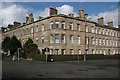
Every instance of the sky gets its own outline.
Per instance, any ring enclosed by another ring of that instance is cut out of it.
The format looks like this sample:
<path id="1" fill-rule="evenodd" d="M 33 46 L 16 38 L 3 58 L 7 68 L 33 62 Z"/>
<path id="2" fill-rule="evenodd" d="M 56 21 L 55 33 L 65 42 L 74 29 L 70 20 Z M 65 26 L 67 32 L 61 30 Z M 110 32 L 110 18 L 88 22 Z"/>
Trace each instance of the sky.
<path id="1" fill-rule="evenodd" d="M 21 23 L 25 22 L 25 18 L 29 13 L 33 13 L 35 20 L 37 20 L 39 16 L 41 16 L 45 17 L 49 16 L 49 7 L 52 6 L 56 7 L 58 11 L 59 14 L 64 14 L 66 15 L 70 13 L 74 13 L 74 16 L 78 16 L 79 14 L 79 9 L 82 8 L 84 9 L 85 13 L 86 13 L 90 16 L 87 17 L 91 18 L 91 21 L 93 21 L 97 22 L 98 17 L 104 17 L 104 22 L 106 25 L 108 21 L 113 20 L 115 28 L 116 26 L 117 28 L 118 22 L 118 2 L 2 2 L 2 5 L 0 5 L 1 9 L 0 10 L 0 20 L 1 18 L 0 24 L 0 28 L 1 26 L 5 26 L 5 28 L 8 24 L 12 24 L 15 21 L 21 22 Z"/>

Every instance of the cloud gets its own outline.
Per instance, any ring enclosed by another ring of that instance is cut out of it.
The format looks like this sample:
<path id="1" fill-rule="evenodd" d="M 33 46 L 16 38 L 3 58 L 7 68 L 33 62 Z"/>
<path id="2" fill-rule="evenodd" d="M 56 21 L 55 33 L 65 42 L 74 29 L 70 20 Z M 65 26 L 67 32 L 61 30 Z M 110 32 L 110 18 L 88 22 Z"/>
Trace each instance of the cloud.
<path id="1" fill-rule="evenodd" d="M 103 12 L 96 14 L 98 15 L 93 14 L 88 17 L 91 17 L 92 21 L 98 22 L 97 21 L 98 17 L 104 17 L 104 24 L 108 24 L 106 23 L 109 22 L 111 19 L 113 22 L 114 27 L 118 27 L 118 9 L 114 9 L 116 10 Z"/>
<path id="2" fill-rule="evenodd" d="M 69 5 L 62 5 L 61 7 L 57 7 L 58 12 L 59 14 L 63 14 L 67 15 L 71 13 L 72 13 L 76 16 L 79 15 L 75 12 L 74 11 L 74 7 Z"/>
<path id="3" fill-rule="evenodd" d="M 11 24 L 15 21 L 21 22 L 25 21 L 25 17 L 28 12 L 28 10 L 21 6 L 14 4 L 10 5 L 6 7 L 4 7 L 4 6 L 8 4 L 3 4 L 5 5 L 1 7 L 3 8 L 1 9 L 0 10 L 1 14 L 0 12 L 0 20 L 1 18 L 0 24 L 3 24 L 1 25 L 0 26 L 0 27 L 2 26 L 6 26 L 5 27 L 9 24 Z"/>
<path id="4" fill-rule="evenodd" d="M 67 15 L 71 13 L 75 14 L 74 15 L 74 16 L 78 16 L 77 12 L 74 11 L 74 7 L 69 5 L 63 5 L 59 7 L 56 7 L 57 11 L 58 9 L 58 14 L 63 14 Z M 35 14 L 35 16 L 39 16 L 37 15 L 45 17 L 49 16 L 49 8 L 46 8 L 42 11 L 37 11 Z"/>
<path id="5" fill-rule="evenodd" d="M 31 12 L 31 10 L 33 10 L 32 13 L 33 12 L 35 20 L 37 20 L 39 16 L 45 17 L 49 16 L 49 9 L 48 7 L 43 10 L 36 11 L 35 9 L 26 8 L 22 6 L 12 3 L 13 4 L 4 4 L 4 7 L 3 5 L 1 10 L 0 8 L 0 12 L 3 12 L 1 13 L 0 14 L 0 19 L 3 21 L 0 21 L 0 27 L 3 26 L 8 26 L 6 25 L 11 24 L 15 21 L 21 22 L 21 23 L 25 21 L 25 18 L 27 14 Z M 109 20 L 113 20 L 115 28 L 118 24 L 118 9 L 111 11 L 101 12 L 97 14 L 93 14 L 88 17 L 91 17 L 91 20 L 97 22 L 98 16 L 100 17 L 104 17 L 105 25 Z M 56 7 L 57 11 L 58 9 L 58 14 L 63 14 L 67 15 L 71 13 L 75 14 L 74 15 L 74 16 L 78 16 L 78 15 L 77 11 L 76 13 L 73 6 L 69 5 L 65 5 L 67 4 L 60 6 Z"/>

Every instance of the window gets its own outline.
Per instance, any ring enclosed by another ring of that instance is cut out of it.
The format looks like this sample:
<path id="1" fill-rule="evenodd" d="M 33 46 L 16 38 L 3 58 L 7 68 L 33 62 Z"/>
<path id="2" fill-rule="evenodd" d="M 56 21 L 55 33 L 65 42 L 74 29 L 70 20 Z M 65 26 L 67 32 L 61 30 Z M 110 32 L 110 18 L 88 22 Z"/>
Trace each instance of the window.
<path id="1" fill-rule="evenodd" d="M 58 56 L 59 53 L 59 49 L 55 49 L 55 52 Z"/>
<path id="2" fill-rule="evenodd" d="M 59 28 L 59 22 L 57 22 L 59 21 L 55 22 L 55 28 Z"/>
<path id="3" fill-rule="evenodd" d="M 65 49 L 60 50 L 62 51 L 62 55 L 66 54 L 65 53 Z"/>
<path id="4" fill-rule="evenodd" d="M 62 34 L 61 37 L 61 42 L 64 43 L 65 43 L 65 34 Z"/>
<path id="5" fill-rule="evenodd" d="M 117 40 L 116 42 L 116 47 L 117 45 Z"/>
<path id="6" fill-rule="evenodd" d="M 101 34 L 101 29 L 99 27 L 99 34 Z"/>
<path id="7" fill-rule="evenodd" d="M 79 35 L 77 41 L 78 39 L 78 46 L 80 43 L 80 37 Z"/>
<path id="8" fill-rule="evenodd" d="M 105 47 L 105 39 L 103 39 L 103 44 Z"/>
<path id="9" fill-rule="evenodd" d="M 94 37 L 92 37 L 92 45 L 94 45 Z"/>
<path id="10" fill-rule="evenodd" d="M 50 54 L 53 54 L 53 49 L 50 49 Z"/>
<path id="11" fill-rule="evenodd" d="M 80 24 L 77 24 L 77 28 L 79 32 L 80 30 Z"/>
<path id="12" fill-rule="evenodd" d="M 105 32 L 103 28 L 102 30 L 102 34 L 105 35 Z"/>
<path id="13" fill-rule="evenodd" d="M 114 36 L 114 31 L 112 31 L 112 36 Z"/>
<path id="14" fill-rule="evenodd" d="M 116 34 L 116 38 L 118 33 L 116 32 L 115 36 Z"/>
<path id="15" fill-rule="evenodd" d="M 112 35 L 112 31 L 110 31 L 109 35 L 111 36 Z"/>
<path id="16" fill-rule="evenodd" d="M 70 23 L 70 30 L 73 30 L 73 23 Z"/>
<path id="17" fill-rule="evenodd" d="M 106 40 L 106 44 L 108 47 L 108 40 Z"/>
<path id="18" fill-rule="evenodd" d="M 92 54 L 95 54 L 95 50 L 93 48 L 92 50 Z"/>
<path id="19" fill-rule="evenodd" d="M 86 27 L 86 32 L 88 32 L 88 24 Z"/>
<path id="20" fill-rule="evenodd" d="M 65 22 L 62 22 L 62 27 L 60 28 L 65 29 Z"/>
<path id="21" fill-rule="evenodd" d="M 115 46 L 114 43 L 114 39 L 113 42 L 113 46 Z"/>
<path id="22" fill-rule="evenodd" d="M 81 54 L 81 50 L 79 48 L 78 50 L 78 54 Z"/>
<path id="23" fill-rule="evenodd" d="M 29 34 L 29 29 L 27 27 L 26 32 L 26 34 Z"/>
<path id="24" fill-rule="evenodd" d="M 50 29 L 53 29 L 53 21 L 51 21 L 50 25 Z"/>
<path id="25" fill-rule="evenodd" d="M 55 34 L 55 42 L 58 43 L 59 43 L 59 34 Z"/>
<path id="26" fill-rule="evenodd" d="M 96 48 L 96 54 L 98 54 L 98 50 Z"/>
<path id="27" fill-rule="evenodd" d="M 53 43 L 53 34 L 50 34 L 50 43 Z"/>
<path id="28" fill-rule="evenodd" d="M 70 35 L 70 43 L 73 44 L 73 35 Z"/>
<path id="29" fill-rule="evenodd" d="M 44 24 L 42 24 L 42 26 L 41 29 L 42 27 L 41 31 L 44 31 Z"/>
<path id="30" fill-rule="evenodd" d="M 112 46 L 112 44 L 111 39 L 109 40 L 110 46 Z"/>
<path id="31" fill-rule="evenodd" d="M 73 49 L 70 49 L 70 54 L 74 54 Z"/>
<path id="32" fill-rule="evenodd" d="M 36 38 L 36 44 L 38 44 L 38 35 Z"/>
<path id="33" fill-rule="evenodd" d="M 100 48 L 100 54 L 102 54 L 102 50 Z"/>
<path id="34" fill-rule="evenodd" d="M 96 47 L 98 45 L 98 41 L 96 37 Z"/>
<path id="35" fill-rule="evenodd" d="M 42 43 L 44 43 L 44 36 L 42 36 Z"/>
<path id="36" fill-rule="evenodd" d="M 31 33 L 33 33 L 33 26 L 31 29 Z"/>
<path id="37" fill-rule="evenodd" d="M 38 32 L 38 24 L 36 27 L 36 32 Z"/>
<path id="38" fill-rule="evenodd" d="M 104 51 L 103 49 L 103 54 L 106 55 L 105 49 Z"/>
<path id="39" fill-rule="evenodd" d="M 106 35 L 108 35 L 108 30 L 106 30 Z"/>
<path id="40" fill-rule="evenodd" d="M 102 42 L 100 38 L 99 40 L 99 44 L 100 46 Z"/>
<path id="41" fill-rule="evenodd" d="M 97 34 L 97 29 L 96 27 L 95 33 Z"/>
<path id="42" fill-rule="evenodd" d="M 94 31 L 94 27 L 92 25 L 91 29 L 92 27 L 91 32 L 92 33 L 96 32 Z"/>
<path id="43" fill-rule="evenodd" d="M 85 43 L 88 44 L 89 44 L 89 38 L 87 36 L 85 39 Z"/>

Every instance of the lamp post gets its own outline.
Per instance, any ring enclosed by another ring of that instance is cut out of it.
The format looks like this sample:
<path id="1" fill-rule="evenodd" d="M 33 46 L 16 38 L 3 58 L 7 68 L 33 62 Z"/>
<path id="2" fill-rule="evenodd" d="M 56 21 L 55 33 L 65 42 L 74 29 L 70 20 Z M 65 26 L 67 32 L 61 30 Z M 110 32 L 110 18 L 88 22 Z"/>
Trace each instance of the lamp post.
<path id="1" fill-rule="evenodd" d="M 85 14 L 85 40 L 84 51 L 85 49 L 84 54 L 84 61 L 86 61 L 86 25 L 87 27 L 86 23 L 88 14 Z"/>
<path id="2" fill-rule="evenodd" d="M 18 48 L 18 54 L 17 57 L 19 62 L 20 58 L 18 57 L 20 57 L 20 53 L 19 50 L 22 48 Z"/>
<path id="3" fill-rule="evenodd" d="M 79 43 L 78 45 L 78 63 L 80 60 L 79 51 L 80 47 Z"/>

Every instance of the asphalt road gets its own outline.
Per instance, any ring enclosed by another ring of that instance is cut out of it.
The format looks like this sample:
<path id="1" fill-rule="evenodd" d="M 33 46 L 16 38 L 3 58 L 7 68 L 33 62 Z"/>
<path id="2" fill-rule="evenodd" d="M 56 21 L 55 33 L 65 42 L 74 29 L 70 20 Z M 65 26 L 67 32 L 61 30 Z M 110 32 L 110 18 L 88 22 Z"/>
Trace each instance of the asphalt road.
<path id="1" fill-rule="evenodd" d="M 117 78 L 118 76 L 118 69 L 120 69 L 118 66 L 118 62 L 120 61 L 117 60 L 91 60 L 84 62 L 85 61 L 75 62 L 49 62 L 49 63 L 37 61 L 3 61 L 2 64 L 2 77 L 5 78 Z"/>

